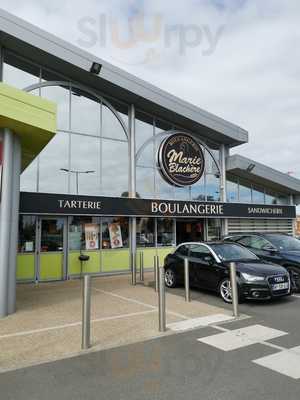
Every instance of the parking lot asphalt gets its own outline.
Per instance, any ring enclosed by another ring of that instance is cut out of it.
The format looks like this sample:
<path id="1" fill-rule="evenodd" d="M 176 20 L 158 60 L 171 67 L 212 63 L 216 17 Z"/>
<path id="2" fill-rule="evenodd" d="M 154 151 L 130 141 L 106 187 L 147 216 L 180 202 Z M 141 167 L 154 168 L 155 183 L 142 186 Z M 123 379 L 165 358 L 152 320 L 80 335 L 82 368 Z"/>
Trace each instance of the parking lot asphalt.
<path id="1" fill-rule="evenodd" d="M 1 399 L 10 400 L 71 399 L 140 400 L 144 399 L 179 400 L 221 400 L 259 399 L 274 400 L 286 398 L 293 400 L 300 399 L 300 360 L 300 332 L 300 296 L 294 296 L 271 302 L 241 304 L 240 312 L 251 316 L 251 318 L 219 325 L 201 328 L 109 350 L 98 351 L 73 358 L 1 374 L 0 381 Z M 225 306 L 219 298 L 207 293 L 199 292 L 194 294 L 200 296 L 201 300 L 212 305 Z M 180 288 L 173 293 L 183 294 Z"/>

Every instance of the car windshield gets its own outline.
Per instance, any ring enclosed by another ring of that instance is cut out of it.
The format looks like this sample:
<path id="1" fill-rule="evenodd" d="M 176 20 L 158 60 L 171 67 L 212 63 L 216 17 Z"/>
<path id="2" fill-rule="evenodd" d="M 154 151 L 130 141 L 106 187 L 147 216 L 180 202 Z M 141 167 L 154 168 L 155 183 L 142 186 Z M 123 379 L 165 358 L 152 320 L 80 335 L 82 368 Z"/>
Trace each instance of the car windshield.
<path id="1" fill-rule="evenodd" d="M 258 258 L 256 255 L 247 249 L 241 246 L 234 244 L 225 243 L 223 244 L 218 244 L 210 245 L 210 246 L 222 262 L 223 261 L 229 261 L 246 260 L 244 259 L 251 260 L 257 260 Z"/>
<path id="2" fill-rule="evenodd" d="M 293 237 L 285 235 L 265 235 L 265 236 L 278 250 L 293 251 L 300 251 L 300 241 L 297 239 Z"/>

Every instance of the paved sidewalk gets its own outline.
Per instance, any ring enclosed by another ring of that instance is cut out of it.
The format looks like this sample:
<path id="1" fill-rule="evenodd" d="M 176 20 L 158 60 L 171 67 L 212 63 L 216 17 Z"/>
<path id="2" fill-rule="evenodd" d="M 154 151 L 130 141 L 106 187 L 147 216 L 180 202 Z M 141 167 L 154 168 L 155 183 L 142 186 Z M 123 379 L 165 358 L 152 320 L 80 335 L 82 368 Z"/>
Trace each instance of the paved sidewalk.
<path id="1" fill-rule="evenodd" d="M 0 321 L 0 372 L 53 360 L 72 356 L 80 353 L 81 339 L 81 282 L 76 280 L 62 282 L 18 285 L 17 292 L 17 313 Z M 174 333 L 170 328 L 165 334 L 158 333 L 157 293 L 153 290 L 153 274 L 147 273 L 145 285 L 138 284 L 134 287 L 130 285 L 128 275 L 113 277 L 94 277 L 92 283 L 92 328 L 91 332 L 92 344 L 92 351 L 114 347 Z M 173 294 L 169 291 L 166 298 L 167 310 L 167 323 L 170 324 L 186 320 L 208 316 L 231 315 L 230 311 L 201 302 L 201 292 L 192 292 L 192 303 L 185 303 L 182 290 Z"/>

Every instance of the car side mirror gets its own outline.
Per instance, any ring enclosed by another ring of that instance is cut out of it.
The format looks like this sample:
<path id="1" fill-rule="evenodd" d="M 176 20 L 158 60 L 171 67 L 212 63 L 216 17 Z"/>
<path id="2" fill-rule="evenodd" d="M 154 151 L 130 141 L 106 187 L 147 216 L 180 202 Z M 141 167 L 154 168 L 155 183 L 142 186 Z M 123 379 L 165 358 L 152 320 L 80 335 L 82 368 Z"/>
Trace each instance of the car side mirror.
<path id="1" fill-rule="evenodd" d="M 278 252 L 278 249 L 272 246 L 267 245 L 263 247 L 262 250 L 268 251 L 274 253 Z"/>
<path id="2" fill-rule="evenodd" d="M 208 255 L 209 256 L 205 256 L 204 258 L 204 261 L 208 263 L 209 265 L 213 265 L 214 263 L 214 259 L 213 257 Z"/>

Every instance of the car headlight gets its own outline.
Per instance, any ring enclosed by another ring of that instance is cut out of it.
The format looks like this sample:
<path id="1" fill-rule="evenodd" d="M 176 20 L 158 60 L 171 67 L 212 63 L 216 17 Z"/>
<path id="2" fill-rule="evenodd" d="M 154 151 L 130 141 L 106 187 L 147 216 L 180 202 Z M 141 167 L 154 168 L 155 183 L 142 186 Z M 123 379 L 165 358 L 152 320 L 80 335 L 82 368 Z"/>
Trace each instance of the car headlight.
<path id="1" fill-rule="evenodd" d="M 266 279 L 262 276 L 257 276 L 245 273 L 241 273 L 242 276 L 246 281 L 251 282 L 259 281 L 263 281 Z"/>

